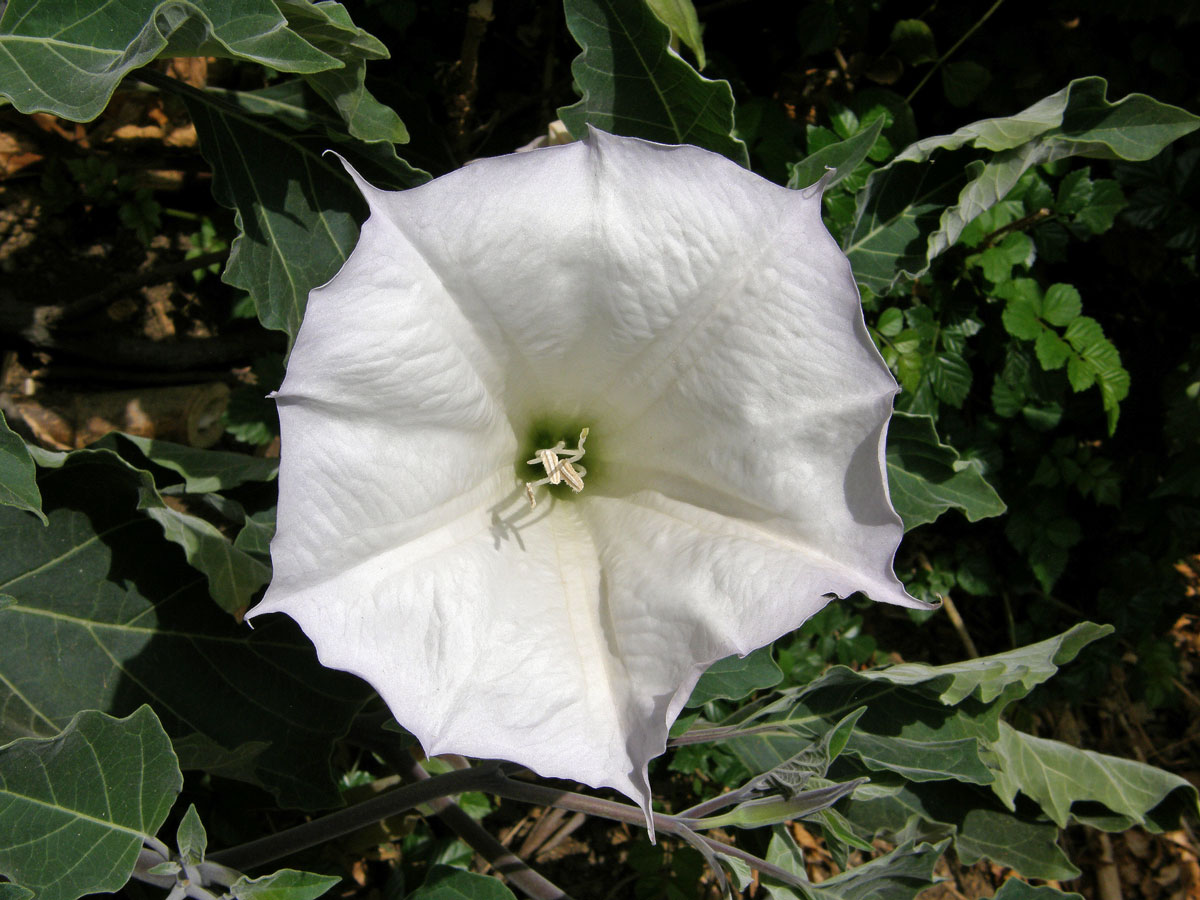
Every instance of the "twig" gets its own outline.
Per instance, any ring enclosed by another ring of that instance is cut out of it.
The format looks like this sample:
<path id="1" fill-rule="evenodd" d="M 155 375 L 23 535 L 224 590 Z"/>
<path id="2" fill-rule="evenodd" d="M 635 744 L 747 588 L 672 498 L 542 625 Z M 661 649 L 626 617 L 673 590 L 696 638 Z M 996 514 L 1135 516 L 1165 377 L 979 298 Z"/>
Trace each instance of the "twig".
<path id="1" fill-rule="evenodd" d="M 997 240 L 1011 232 L 1026 229 L 1050 218 L 1055 214 L 1048 208 L 1041 208 L 1030 214 L 1004 226 L 996 229 L 987 235 L 980 243 L 980 247 L 984 249 L 989 248 L 995 244 Z"/>
<path id="2" fill-rule="evenodd" d="M 528 866 L 526 862 L 502 844 L 451 800 L 446 797 L 440 797 L 429 801 L 429 805 L 443 822 L 473 849 L 486 859 L 495 871 L 502 874 L 514 885 L 534 900 L 571 900 L 568 894 Z M 414 782 L 421 783 L 433 779 L 415 760 L 410 764 L 406 773 Z"/>
<path id="3" fill-rule="evenodd" d="M 210 860 L 241 871 L 251 870 L 300 851 L 354 832 L 438 798 L 473 790 L 483 790 L 495 772 L 495 764 L 485 764 L 471 769 L 446 773 L 418 783 L 405 785 L 346 809 L 337 811 L 312 821 L 251 842 L 211 854 Z"/>
<path id="4" fill-rule="evenodd" d="M 966 628 L 965 624 L 952 599 L 948 594 L 939 594 L 948 618 L 955 630 L 969 658 L 978 658 L 980 654 L 969 633 Z M 926 572 L 933 572 L 933 567 L 926 555 L 922 552 L 917 552 L 917 561 Z"/>

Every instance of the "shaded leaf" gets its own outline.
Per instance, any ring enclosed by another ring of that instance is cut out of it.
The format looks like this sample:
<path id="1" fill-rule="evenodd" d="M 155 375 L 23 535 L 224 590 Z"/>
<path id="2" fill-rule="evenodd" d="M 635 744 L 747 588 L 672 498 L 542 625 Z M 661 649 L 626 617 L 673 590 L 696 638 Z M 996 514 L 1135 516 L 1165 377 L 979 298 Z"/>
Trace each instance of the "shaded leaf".
<path id="1" fill-rule="evenodd" d="M 799 162 L 789 166 L 788 188 L 801 189 L 814 185 L 823 178 L 828 178 L 823 183 L 823 188 L 828 189 L 843 179 L 865 160 L 883 130 L 885 119 L 881 115 L 849 138 L 823 147 Z M 831 174 L 826 169 L 834 169 Z"/>
<path id="2" fill-rule="evenodd" d="M 178 849 L 181 863 L 186 866 L 197 865 L 204 860 L 207 849 L 207 835 L 194 804 L 189 804 L 188 808 L 177 829 L 176 836 L 176 845 Z"/>
<path id="3" fill-rule="evenodd" d="M 155 835 L 182 787 L 182 777 L 167 735 L 150 708 L 143 705 L 125 719 L 116 719 L 91 709 L 75 715 L 59 735 L 46 739 L 23 738 L 0 748 L 0 872 L 33 889 L 41 900 L 72 900 L 88 893 L 116 891 L 129 879 L 145 836 Z"/>
<path id="4" fill-rule="evenodd" d="M 46 111 L 74 121 L 90 121 L 102 111 L 122 77 L 162 54 L 181 56 L 219 56 L 261 63 L 277 71 L 309 73 L 341 67 L 340 61 L 316 48 L 292 31 L 272 0 L 177 0 L 168 4 L 153 0 L 136 0 L 99 7 L 29 0 L 10 0 L 0 21 L 0 89 L 20 112 Z"/>
<path id="5" fill-rule="evenodd" d="M 1063 892 L 1049 886 L 1034 886 L 1019 878 L 1012 877 L 1006 880 L 995 894 L 995 900 L 1083 900 L 1082 895 L 1074 892 Z"/>
<path id="6" fill-rule="evenodd" d="M 184 490 L 188 493 L 206 493 L 240 486 L 247 483 L 273 481 L 278 475 L 279 460 L 259 458 L 247 454 L 197 448 L 165 441 L 114 432 L 97 443 L 102 447 L 110 447 L 127 459 L 127 455 L 118 449 L 121 443 L 132 444 L 147 461 L 170 470 L 184 477 Z"/>
<path id="7" fill-rule="evenodd" d="M 0 504 L 35 513 L 44 523 L 45 517 L 41 509 L 41 499 L 36 483 L 36 472 L 34 463 L 24 441 L 8 427 L 2 411 L 0 411 Z"/>
<path id="8" fill-rule="evenodd" d="M 991 74 L 987 68 L 975 61 L 966 60 L 944 64 L 940 70 L 944 95 L 951 105 L 960 107 L 970 105 L 987 87 L 991 81 Z"/>
<path id="9" fill-rule="evenodd" d="M 955 450 L 939 440 L 931 417 L 896 412 L 893 416 L 888 432 L 887 451 L 887 467 L 891 499 L 907 530 L 935 520 L 950 508 L 960 509 L 970 522 L 1002 514 L 1007 508 L 996 492 L 975 467 L 964 464 Z"/>
<path id="10" fill-rule="evenodd" d="M 614 134 L 638 137 L 666 144 L 690 143 L 722 154 L 745 166 L 749 165 L 746 145 L 734 136 L 734 102 L 729 82 L 706 80 L 669 48 L 669 31 L 641 0 L 565 0 L 567 26 L 583 52 L 572 62 L 572 72 L 583 99 L 559 110 L 559 115 L 575 137 L 582 137 L 588 124 Z"/>
<path id="11" fill-rule="evenodd" d="M 774 661 L 770 645 L 758 649 L 743 657 L 731 656 L 713 663 L 699 679 L 686 705 L 692 707 L 701 706 L 712 700 L 720 699 L 739 700 L 758 690 L 773 687 L 783 679 L 783 673 Z"/>
<path id="12" fill-rule="evenodd" d="M 511 891 L 496 879 L 439 864 L 431 868 L 423 884 L 407 896 L 406 900 L 516 900 Z"/>
<path id="13" fill-rule="evenodd" d="M 336 142 L 325 130 L 297 131 L 243 109 L 239 104 L 254 105 L 243 93 L 219 98 L 214 94 L 156 82 L 182 94 L 197 128 L 201 151 L 214 170 L 214 195 L 221 204 L 234 210 L 239 236 L 235 239 L 223 280 L 251 294 L 263 325 L 296 335 L 309 291 L 330 279 L 339 270 L 357 240 L 359 220 L 366 214 L 365 203 L 337 159 L 322 155 L 331 147 L 344 153 L 364 176 L 381 187 L 405 188 L 426 180 L 427 176 L 398 159 L 389 145 Z"/>
<path id="14" fill-rule="evenodd" d="M 0 611 L 0 738 L 53 735 L 81 709 L 95 708 L 122 715 L 149 701 L 169 734 L 187 744 L 188 765 L 205 769 L 210 761 L 225 774 L 243 777 L 270 790 L 283 806 L 315 808 L 340 802 L 327 762 L 333 742 L 344 734 L 367 692 L 359 680 L 319 666 L 309 643 L 282 619 L 254 630 L 236 624 L 207 599 L 203 580 L 187 566 L 181 553 L 163 538 L 159 526 L 137 511 L 138 491 L 125 471 L 92 457 L 43 475 L 41 482 L 50 528 L 17 511 L 0 509 L 0 543 L 9 551 L 0 556 L 0 590 L 17 600 Z M 240 768 L 230 764 L 231 754 L 240 751 Z"/>

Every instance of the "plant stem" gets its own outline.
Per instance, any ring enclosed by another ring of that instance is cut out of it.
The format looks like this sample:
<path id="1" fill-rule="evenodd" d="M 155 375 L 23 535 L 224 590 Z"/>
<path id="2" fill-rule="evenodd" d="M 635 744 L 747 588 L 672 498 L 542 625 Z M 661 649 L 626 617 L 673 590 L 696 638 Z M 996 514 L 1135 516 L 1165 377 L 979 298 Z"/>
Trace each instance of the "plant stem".
<path id="1" fill-rule="evenodd" d="M 1005 0 L 997 0 L 959 39 L 955 44 L 934 63 L 911 93 L 905 98 L 905 102 L 910 104 L 916 95 L 932 76 L 942 65 L 964 43 L 991 17 Z"/>
<path id="2" fill-rule="evenodd" d="M 312 821 L 251 842 L 211 854 L 208 858 L 212 861 L 243 872 L 266 864 L 300 851 L 351 833 L 435 799 L 472 790 L 485 790 L 496 769 L 493 765 L 482 765 L 472 769 L 450 772 L 425 781 L 400 787 L 346 809 L 340 810 Z"/>

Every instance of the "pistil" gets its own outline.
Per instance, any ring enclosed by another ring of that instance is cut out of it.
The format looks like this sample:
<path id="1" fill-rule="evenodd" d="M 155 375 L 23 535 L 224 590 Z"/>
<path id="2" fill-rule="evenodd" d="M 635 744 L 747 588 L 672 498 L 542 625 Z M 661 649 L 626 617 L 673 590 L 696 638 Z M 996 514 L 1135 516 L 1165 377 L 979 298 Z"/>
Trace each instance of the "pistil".
<path id="1" fill-rule="evenodd" d="M 587 472 L 586 468 L 577 462 L 585 455 L 584 445 L 589 431 L 586 427 L 581 430 L 576 448 L 571 450 L 567 449 L 564 441 L 560 440 L 554 447 L 539 449 L 531 460 L 527 460 L 527 464 L 535 466 L 540 465 L 546 473 L 545 477 L 525 484 L 525 491 L 530 503 L 531 509 L 537 507 L 533 488 L 545 484 L 556 485 L 564 482 L 576 493 L 582 492 L 584 486 L 583 479 Z"/>

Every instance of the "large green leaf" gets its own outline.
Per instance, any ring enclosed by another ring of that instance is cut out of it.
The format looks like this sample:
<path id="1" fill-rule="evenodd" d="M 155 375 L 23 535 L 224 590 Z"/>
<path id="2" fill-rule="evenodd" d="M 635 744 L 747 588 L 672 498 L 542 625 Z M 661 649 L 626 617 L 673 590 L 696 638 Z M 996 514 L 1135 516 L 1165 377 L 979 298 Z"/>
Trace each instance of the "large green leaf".
<path id="1" fill-rule="evenodd" d="M 170 470 L 182 476 L 186 493 L 204 493 L 237 487 L 247 483 L 272 481 L 278 476 L 279 460 L 259 458 L 247 454 L 201 449 L 184 445 L 132 435 L 115 433 L 90 446 L 110 447 L 128 460 L 129 454 L 122 451 L 121 444 L 131 444 L 147 462 Z"/>
<path id="2" fill-rule="evenodd" d="M 36 483 L 35 465 L 23 440 L 8 428 L 3 412 L 0 410 L 0 504 L 32 512 L 45 521 L 41 508 L 41 498 Z"/>
<path id="3" fill-rule="evenodd" d="M 702 30 L 695 7 L 692 0 L 646 0 L 647 5 L 659 20 L 669 27 L 672 35 L 688 47 L 695 54 L 699 69 L 703 69 L 707 63 L 702 41 Z"/>
<path id="4" fill-rule="evenodd" d="M 1102 77 L 1081 78 L 1016 115 L 979 121 L 948 135 L 927 138 L 910 145 L 889 164 L 872 175 L 859 198 L 855 222 L 844 244 L 859 281 L 877 293 L 886 293 L 900 276 L 918 277 L 928 269 L 929 261 L 954 244 L 967 224 L 1004 197 L 1028 168 L 1071 156 L 1132 160 L 1149 160 L 1171 142 L 1200 127 L 1200 117 L 1135 93 L 1113 104 L 1106 99 L 1107 84 Z"/>
<path id="5" fill-rule="evenodd" d="M 931 416 L 895 412 L 889 425 L 886 458 L 891 499 L 907 530 L 933 521 L 952 507 L 958 509 L 971 521 L 1002 514 L 1006 509 L 1004 502 L 975 466 L 960 458 L 955 450 L 939 440 Z"/>
<path id="6" fill-rule="evenodd" d="M 246 610 L 256 593 L 271 579 L 271 568 L 255 555 L 240 548 L 208 520 L 181 507 L 178 498 L 171 504 L 160 491 L 151 473 L 132 464 L 114 450 L 104 447 L 97 449 L 88 448 L 69 452 L 54 452 L 35 448 L 34 453 L 39 465 L 50 468 L 89 462 L 112 467 L 138 495 L 138 508 L 159 525 L 165 537 L 183 549 L 189 563 L 206 576 L 211 596 L 222 608 L 238 617 Z M 105 439 L 109 446 L 119 446 L 123 439 L 157 454 L 165 467 L 179 471 L 185 459 L 195 460 L 191 453 L 161 448 L 162 443 L 122 437 Z M 210 473 L 198 476 L 202 484 L 209 484 L 220 476 Z M 226 478 L 233 478 L 226 468 Z"/>
<path id="7" fill-rule="evenodd" d="M 1082 895 L 1072 892 L 1063 892 L 1048 886 L 1034 886 L 1018 878 L 1008 878 L 995 895 L 995 900 L 1083 900 Z"/>
<path id="8" fill-rule="evenodd" d="M 309 290 L 329 280 L 343 264 L 357 240 L 359 222 L 366 214 L 365 202 L 337 159 L 324 153 L 332 147 L 343 153 L 370 181 L 383 188 L 407 188 L 428 178 L 397 158 L 390 144 L 360 144 L 336 140 L 325 128 L 297 131 L 257 113 L 279 99 L 273 91 L 265 99 L 233 92 L 200 92 L 166 79 L 154 79 L 161 87 L 181 93 L 197 128 L 202 152 L 214 170 L 214 194 L 220 203 L 234 210 L 238 232 L 223 279 L 251 294 L 264 326 L 285 331 L 293 338 L 298 330 Z M 292 107 L 284 114 L 294 121 L 312 120 L 311 112 L 297 109 L 304 95 L 291 89 L 285 96 Z"/>
<path id="9" fill-rule="evenodd" d="M 144 839 L 158 831 L 182 786 L 182 777 L 168 737 L 152 710 L 144 705 L 122 720 L 91 710 L 78 713 L 56 737 L 42 739 L 22 738 L 0 749 L 0 872 L 34 890 L 39 900 L 72 900 L 85 894 L 116 891 L 129 879 Z"/>
<path id="10" fill-rule="evenodd" d="M 1018 792 L 1034 800 L 1059 827 L 1065 827 L 1073 816 L 1073 804 L 1100 804 L 1110 812 L 1106 815 L 1090 811 L 1073 817 L 1110 831 L 1121 831 L 1140 824 L 1158 832 L 1176 826 L 1184 809 L 1193 814 L 1199 811 L 1196 788 L 1184 778 L 1140 762 L 1106 755 L 1020 732 L 1002 722 L 999 742 L 995 743 L 997 776 L 992 789 L 1011 810 Z"/>
<path id="11" fill-rule="evenodd" d="M 938 881 L 932 871 L 949 843 L 945 841 L 935 844 L 908 841 L 885 854 L 817 884 L 811 884 L 803 888 L 779 883 L 767 877 L 763 877 L 763 884 L 771 900 L 909 900 Z M 776 831 L 767 854 L 767 860 L 807 880 L 803 857 L 791 843 L 789 835 Z"/>
<path id="12" fill-rule="evenodd" d="M 572 63 L 572 71 L 583 99 L 558 113 L 574 136 L 582 137 L 588 124 L 611 133 L 637 137 L 668 144 L 693 144 L 722 154 L 747 167 L 749 163 L 746 145 L 734 135 L 734 102 L 729 82 L 704 79 L 670 48 L 670 32 L 641 0 L 565 0 L 567 26 L 583 51 Z"/>
<path id="13" fill-rule="evenodd" d="M 160 527 L 137 511 L 138 490 L 127 472 L 96 455 L 45 473 L 40 482 L 50 528 L 15 510 L 0 509 L 0 591 L 16 601 L 0 610 L 0 738 L 53 735 L 81 709 L 96 708 L 119 715 L 150 702 L 177 745 L 185 767 L 211 770 L 267 787 L 284 806 L 314 808 L 339 802 L 328 764 L 332 743 L 344 734 L 367 692 L 359 680 L 320 667 L 309 644 L 283 617 L 253 631 L 236 623 L 207 599 L 203 580 L 188 567 L 181 552 L 163 538 Z"/>
<path id="14" fill-rule="evenodd" d="M 90 121 L 102 111 L 122 77 L 163 53 L 178 56 L 221 56 L 261 63 L 279 71 L 311 73 L 342 67 L 342 61 L 318 49 L 288 27 L 286 20 L 272 0 L 130 0 L 93 4 L 65 3 L 58 0 L 10 0 L 0 21 L 0 91 L 22 112 L 46 111 L 76 121 Z"/>
<path id="15" fill-rule="evenodd" d="M 880 116 L 849 137 L 824 147 L 797 163 L 789 166 L 788 188 L 803 189 L 825 179 L 821 187 L 828 189 L 848 175 L 865 160 L 882 131 L 886 120 Z"/>

